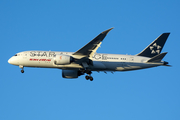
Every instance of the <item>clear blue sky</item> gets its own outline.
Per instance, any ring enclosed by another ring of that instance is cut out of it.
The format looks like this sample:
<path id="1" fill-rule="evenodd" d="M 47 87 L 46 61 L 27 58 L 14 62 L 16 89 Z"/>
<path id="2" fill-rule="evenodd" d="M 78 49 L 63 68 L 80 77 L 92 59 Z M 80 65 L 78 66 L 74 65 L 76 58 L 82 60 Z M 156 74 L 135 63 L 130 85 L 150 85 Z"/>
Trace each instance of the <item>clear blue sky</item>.
<path id="1" fill-rule="evenodd" d="M 0 120 L 100 120 L 180 120 L 180 68 L 179 58 L 180 50 L 179 46 L 180 42 L 180 4 L 179 0 L 162 0 L 140 1 L 128 0 L 124 1 L 116 0 L 93 0 L 89 1 L 79 0 L 64 1 L 54 0 L 49 1 L 45 0 L 33 0 L 29 1 L 21 0 L 0 0 L 0 49 L 1 53 L 0 74 Z M 61 78 L 61 70 L 57 69 L 29 68 L 25 68 L 25 73 L 21 75 L 19 67 L 8 64 L 7 60 L 16 53 L 21 51 L 32 50 L 68 51 L 72 52 L 77 50 L 86 44 L 101 32 L 112 27 L 115 27 L 106 37 L 97 52 L 102 53 L 130 54 L 134 55 L 138 53 L 143 49 L 163 32 L 171 32 L 171 33 L 162 52 L 168 52 L 164 60 L 169 62 L 174 67 L 160 67 L 128 72 L 117 72 L 113 74 L 109 74 L 93 72 L 94 81 L 92 82 L 85 80 L 84 76 L 80 76 L 78 79 L 70 80 Z"/>

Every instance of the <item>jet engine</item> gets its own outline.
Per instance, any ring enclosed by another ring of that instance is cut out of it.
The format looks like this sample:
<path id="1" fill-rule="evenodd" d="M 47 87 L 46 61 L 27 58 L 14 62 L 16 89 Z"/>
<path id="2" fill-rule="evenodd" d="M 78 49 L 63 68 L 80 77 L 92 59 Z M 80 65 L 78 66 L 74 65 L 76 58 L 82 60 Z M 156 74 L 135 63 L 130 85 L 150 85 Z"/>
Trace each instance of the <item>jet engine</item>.
<path id="1" fill-rule="evenodd" d="M 64 65 L 71 64 L 74 60 L 75 59 L 71 56 L 67 55 L 56 55 L 56 57 L 54 59 L 54 64 L 57 65 Z"/>
<path id="2" fill-rule="evenodd" d="M 78 70 L 77 70 L 62 70 L 62 77 L 65 78 L 79 78 L 77 77 L 84 74 L 80 71 Z"/>

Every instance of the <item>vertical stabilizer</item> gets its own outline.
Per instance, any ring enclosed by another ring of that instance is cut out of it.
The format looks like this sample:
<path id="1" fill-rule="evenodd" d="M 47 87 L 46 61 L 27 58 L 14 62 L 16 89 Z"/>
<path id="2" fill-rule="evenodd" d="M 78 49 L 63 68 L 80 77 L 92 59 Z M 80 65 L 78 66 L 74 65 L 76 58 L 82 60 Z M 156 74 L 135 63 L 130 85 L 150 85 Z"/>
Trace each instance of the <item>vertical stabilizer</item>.
<path id="1" fill-rule="evenodd" d="M 147 47 L 141 52 L 138 54 L 136 55 L 140 56 L 149 57 L 153 57 L 160 54 L 162 49 L 163 49 L 163 47 L 170 33 L 164 33 L 162 34 L 156 39 Z"/>

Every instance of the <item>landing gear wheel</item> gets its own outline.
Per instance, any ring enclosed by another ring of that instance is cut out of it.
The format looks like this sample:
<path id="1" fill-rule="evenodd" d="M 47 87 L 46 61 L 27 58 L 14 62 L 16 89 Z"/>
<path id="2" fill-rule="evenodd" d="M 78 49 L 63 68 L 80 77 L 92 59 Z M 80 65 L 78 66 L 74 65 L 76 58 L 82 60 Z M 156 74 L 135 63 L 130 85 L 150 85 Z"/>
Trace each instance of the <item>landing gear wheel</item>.
<path id="1" fill-rule="evenodd" d="M 86 81 L 87 80 L 93 81 L 93 77 L 90 75 L 92 74 L 91 70 L 86 69 L 82 69 L 82 73 L 83 72 L 87 74 L 85 77 Z"/>
<path id="2" fill-rule="evenodd" d="M 24 73 L 24 70 L 21 70 L 21 73 Z"/>
<path id="3" fill-rule="evenodd" d="M 91 77 L 89 77 L 90 81 L 93 81 L 93 77 L 89 76 Z"/>
<path id="4" fill-rule="evenodd" d="M 89 76 L 85 76 L 86 80 L 89 80 Z"/>

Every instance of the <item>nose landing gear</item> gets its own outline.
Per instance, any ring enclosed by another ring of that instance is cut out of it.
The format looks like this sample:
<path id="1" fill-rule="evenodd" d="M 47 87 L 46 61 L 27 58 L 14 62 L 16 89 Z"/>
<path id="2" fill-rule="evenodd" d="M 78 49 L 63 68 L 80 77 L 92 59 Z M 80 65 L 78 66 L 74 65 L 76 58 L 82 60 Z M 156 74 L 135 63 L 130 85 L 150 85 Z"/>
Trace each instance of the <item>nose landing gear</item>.
<path id="1" fill-rule="evenodd" d="M 24 73 L 24 70 L 22 68 L 21 73 Z"/>
<path id="2" fill-rule="evenodd" d="M 21 73 L 24 73 L 24 67 L 22 65 L 19 65 L 19 68 L 23 69 L 21 71 Z"/>

